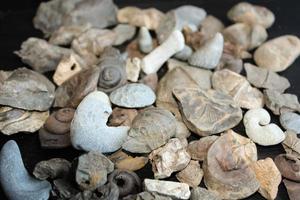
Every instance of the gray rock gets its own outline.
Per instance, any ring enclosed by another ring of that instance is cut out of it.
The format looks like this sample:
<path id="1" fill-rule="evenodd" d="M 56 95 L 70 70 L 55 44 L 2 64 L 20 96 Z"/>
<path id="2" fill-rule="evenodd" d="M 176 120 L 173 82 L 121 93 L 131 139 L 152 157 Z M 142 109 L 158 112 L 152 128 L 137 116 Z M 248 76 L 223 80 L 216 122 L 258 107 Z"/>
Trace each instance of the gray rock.
<path id="1" fill-rule="evenodd" d="M 76 188 L 76 185 L 73 185 L 72 183 L 65 179 L 58 179 L 53 181 L 53 190 L 52 192 L 53 196 L 60 197 L 58 198 L 65 199 L 69 199 L 74 196 L 79 192 L 79 189 Z"/>
<path id="2" fill-rule="evenodd" d="M 77 149 L 88 151 L 94 150 L 95 151 L 107 153 L 108 152 L 113 152 L 119 149 L 122 145 L 126 138 L 129 127 L 125 126 L 113 127 L 108 127 L 106 124 L 108 119 L 112 112 L 112 110 L 108 96 L 104 93 L 99 91 L 95 91 L 86 96 L 81 102 L 78 107 L 75 113 L 73 120 L 71 124 L 71 141 L 73 146 Z"/>
<path id="3" fill-rule="evenodd" d="M 180 60 L 184 61 L 188 60 L 191 55 L 192 55 L 193 51 L 189 46 L 185 45 L 184 49 L 174 55 L 174 57 Z"/>
<path id="4" fill-rule="evenodd" d="M 155 102 L 156 96 L 152 89 L 149 87 L 143 84 L 139 83 L 133 83 L 131 84 L 127 84 L 117 89 L 110 94 L 110 99 L 113 104 L 123 107 L 130 108 L 139 108 L 149 106 L 153 104 Z"/>
<path id="5" fill-rule="evenodd" d="M 206 11 L 203 9 L 195 6 L 189 5 L 185 5 L 179 7 L 174 10 L 175 14 L 178 18 L 180 22 L 180 25 L 182 28 L 186 26 L 190 27 L 195 30 L 197 30 L 203 20 L 205 19 L 206 15 Z"/>
<path id="6" fill-rule="evenodd" d="M 125 24 L 118 24 L 113 30 L 117 35 L 115 42 L 114 40 L 114 45 L 121 45 L 125 42 L 132 39 L 134 36 L 136 32 L 136 27 L 131 25 Z"/>
<path id="7" fill-rule="evenodd" d="M 140 51 L 146 54 L 151 52 L 153 49 L 153 42 L 152 37 L 149 31 L 146 27 L 141 27 L 139 31 L 138 38 L 138 43 Z"/>
<path id="8" fill-rule="evenodd" d="M 30 176 L 25 167 L 23 163 L 22 158 L 18 146 L 16 142 L 11 140 L 4 144 L 0 153 L 0 179 L 1 185 L 8 199 L 19 200 L 46 200 L 49 198 L 49 194 L 51 189 L 51 184 L 47 181 L 41 181 L 34 178 Z"/>
<path id="9" fill-rule="evenodd" d="M 280 122 L 283 127 L 287 130 L 291 130 L 297 133 L 300 133 L 300 115 L 291 112 L 287 112 L 280 115 Z"/>
<path id="10" fill-rule="evenodd" d="M 30 110 L 47 111 L 51 106 L 55 96 L 55 86 L 44 76 L 34 71 L 30 70 L 26 68 L 20 68 L 13 71 L 0 85 L 0 104 L 22 109 L 26 110 Z"/>
<path id="11" fill-rule="evenodd" d="M 232 55 L 227 53 L 223 53 L 219 63 L 217 66 L 216 70 L 218 70 L 227 69 L 237 73 L 241 73 L 241 72 L 243 68 L 243 63 L 242 59 L 236 57 Z"/>
<path id="12" fill-rule="evenodd" d="M 130 195 L 126 197 L 123 198 L 123 200 L 172 200 L 172 198 L 170 197 L 165 196 L 161 195 L 156 194 L 158 193 L 152 192 L 141 192 L 141 193 L 134 195 Z"/>
<path id="13" fill-rule="evenodd" d="M 208 190 L 204 188 L 198 187 L 191 189 L 191 200 L 200 200 L 198 199 L 205 200 L 221 200 L 221 198 L 220 198 L 213 193 Z"/>

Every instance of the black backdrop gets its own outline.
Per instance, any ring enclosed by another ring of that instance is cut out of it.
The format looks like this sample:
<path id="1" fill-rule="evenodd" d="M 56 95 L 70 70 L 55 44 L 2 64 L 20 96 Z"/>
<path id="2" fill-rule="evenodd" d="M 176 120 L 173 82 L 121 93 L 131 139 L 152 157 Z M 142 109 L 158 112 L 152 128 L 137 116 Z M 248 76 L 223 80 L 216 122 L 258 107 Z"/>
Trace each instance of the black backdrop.
<path id="1" fill-rule="evenodd" d="M 19 49 L 22 42 L 29 37 L 42 37 L 41 32 L 33 28 L 32 19 L 41 0 L 10 0 L 6 1 L 0 0 L 0 70 L 11 70 L 25 65 L 20 60 L 13 52 Z M 296 0 L 254 0 L 249 2 L 265 6 L 272 10 L 275 14 L 276 18 L 275 24 L 268 30 L 269 38 L 273 38 L 285 34 L 292 34 L 300 36 L 300 1 Z M 5 136 L 0 133 L 0 148 L 8 140 L 12 139 L 18 142 L 26 168 L 31 172 L 37 162 L 56 157 L 66 158 L 70 161 L 81 153 L 71 148 L 60 150 L 44 150 L 40 148 L 38 137 L 37 133 L 29 134 L 21 133 L 11 136 Z M 241 1 L 235 0 L 114 0 L 119 7 L 134 5 L 142 8 L 155 7 L 163 11 L 167 11 L 178 6 L 186 4 L 190 4 L 204 8 L 208 14 L 214 15 L 223 21 L 226 25 L 230 24 L 226 17 L 226 12 L 235 4 Z M 300 58 L 294 64 L 281 74 L 289 79 L 291 83 L 291 87 L 286 91 L 300 96 L 300 68 L 297 66 L 300 65 Z M 284 151 L 280 144 L 269 147 L 264 147 L 258 146 L 259 158 L 274 157 Z M 276 200 L 287 200 L 288 198 L 286 190 L 281 182 Z M 151 166 L 148 164 L 146 167 L 138 172 L 141 178 L 147 177 L 152 178 Z M 241 124 L 234 129 L 239 133 L 244 134 L 243 126 Z M 246 199 L 265 199 L 257 193 Z M 3 192 L 0 188 L 0 199 L 5 199 Z M 273 117 L 273 122 L 278 123 L 278 117 Z M 51 77 L 53 73 L 48 73 L 47 76 Z M 169 179 L 174 181 L 174 178 Z"/>

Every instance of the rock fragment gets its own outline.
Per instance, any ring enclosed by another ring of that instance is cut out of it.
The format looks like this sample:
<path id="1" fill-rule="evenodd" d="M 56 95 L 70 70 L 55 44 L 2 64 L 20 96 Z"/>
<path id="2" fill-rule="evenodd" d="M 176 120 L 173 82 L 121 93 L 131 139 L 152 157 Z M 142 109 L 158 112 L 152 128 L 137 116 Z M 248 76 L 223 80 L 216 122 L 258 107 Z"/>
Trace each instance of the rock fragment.
<path id="1" fill-rule="evenodd" d="M 191 189 L 191 200 L 200 200 L 198 199 L 205 200 L 221 200 L 218 196 L 208 190 L 204 188 L 198 187 Z"/>
<path id="2" fill-rule="evenodd" d="M 283 146 L 286 152 L 286 153 L 294 155 L 299 158 L 300 158 L 300 139 L 298 138 L 296 133 L 292 131 L 286 131 L 285 134 L 286 134 L 286 138 L 285 139 L 282 143 Z"/>
<path id="3" fill-rule="evenodd" d="M 111 126 L 131 126 L 132 122 L 137 115 L 138 113 L 136 109 L 129 109 L 117 107 L 116 106 L 113 110 L 111 115 L 109 119 L 109 123 L 107 123 Z"/>
<path id="4" fill-rule="evenodd" d="M 112 30 L 117 34 L 115 42 L 114 40 L 114 45 L 119 46 L 117 45 L 121 45 L 127 41 L 132 39 L 134 36 L 136 32 L 136 27 L 131 25 L 125 24 L 119 24 Z"/>
<path id="5" fill-rule="evenodd" d="M 226 53 L 223 52 L 222 56 L 219 63 L 216 68 L 216 70 L 218 70 L 227 69 L 237 73 L 240 74 L 243 68 L 243 63 L 242 59 L 236 57 L 230 54 Z"/>
<path id="6" fill-rule="evenodd" d="M 204 40 L 214 37 L 216 33 L 221 32 L 224 28 L 224 24 L 219 19 L 212 15 L 207 15 L 205 19 L 201 22 L 200 29 L 201 33 L 203 34 Z"/>
<path id="7" fill-rule="evenodd" d="M 284 179 L 283 181 L 285 186 L 287 189 L 287 190 L 290 200 L 297 200 L 299 199 L 300 183 L 295 182 L 287 180 L 288 179 Z"/>
<path id="8" fill-rule="evenodd" d="M 156 91 L 158 83 L 158 77 L 157 73 L 152 73 L 147 75 L 146 75 L 139 80 L 139 82 L 144 84 L 151 88 L 154 92 Z"/>
<path id="9" fill-rule="evenodd" d="M 200 165 L 198 161 L 195 161 L 191 160 L 189 164 L 188 164 L 186 168 L 185 168 L 181 171 L 176 174 L 176 178 L 181 182 L 183 183 L 187 183 L 190 187 L 197 187 L 200 183 L 203 177 L 203 170 L 202 170 Z"/>
<path id="10" fill-rule="evenodd" d="M 140 59 L 135 57 L 136 58 L 128 58 L 126 62 L 126 68 L 127 80 L 134 82 L 138 82 L 136 81 L 138 80 L 141 69 L 141 61 Z"/>
<path id="11" fill-rule="evenodd" d="M 141 27 L 139 31 L 138 38 L 138 43 L 140 51 L 146 54 L 151 52 L 153 49 L 153 44 L 152 37 L 149 31 L 146 27 Z"/>
<path id="12" fill-rule="evenodd" d="M 204 161 L 205 157 L 206 159 L 207 152 L 212 144 L 218 139 L 218 136 L 207 136 L 195 141 L 191 141 L 188 145 L 187 150 L 191 157 L 191 159 L 199 161 Z"/>
<path id="13" fill-rule="evenodd" d="M 300 116 L 298 114 L 290 112 L 285 112 L 287 113 L 282 113 L 280 116 L 280 124 L 287 130 L 291 130 L 297 133 L 300 133 Z"/>
<path id="14" fill-rule="evenodd" d="M 66 179 L 57 179 L 53 181 L 53 188 L 52 193 L 51 191 L 53 197 L 65 199 L 70 199 L 74 197 L 78 192 L 79 194 L 79 189 L 77 189 L 76 185 L 72 183 Z"/>
<path id="15" fill-rule="evenodd" d="M 274 162 L 275 160 L 275 163 L 282 176 L 290 180 L 297 181 L 295 182 L 300 182 L 300 172 L 299 174 L 300 168 L 300 158 L 297 157 L 291 154 L 281 154 L 277 156 L 276 155 Z"/>
<path id="16" fill-rule="evenodd" d="M 174 55 L 174 57 L 180 60 L 187 61 L 191 55 L 192 55 L 193 51 L 189 46 L 185 45 L 183 50 L 182 50 Z"/>
<path id="17" fill-rule="evenodd" d="M 141 193 L 134 195 L 130 195 L 126 197 L 122 198 L 125 200 L 172 200 L 172 198 L 167 196 L 159 195 L 157 193 L 153 192 L 141 192 Z"/>

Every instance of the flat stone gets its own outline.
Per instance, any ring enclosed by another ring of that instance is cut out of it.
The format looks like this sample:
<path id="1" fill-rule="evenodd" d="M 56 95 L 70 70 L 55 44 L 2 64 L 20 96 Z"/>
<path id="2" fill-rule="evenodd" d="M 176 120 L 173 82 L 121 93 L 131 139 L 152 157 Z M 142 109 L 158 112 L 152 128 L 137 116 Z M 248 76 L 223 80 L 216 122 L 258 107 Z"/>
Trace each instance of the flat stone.
<path id="1" fill-rule="evenodd" d="M 0 85 L 0 104 L 22 109 L 26 110 L 47 111 L 51 106 L 55 96 L 54 92 L 55 86 L 44 76 L 34 71 L 30 70 L 26 68 L 20 68 L 13 71 Z"/>
<path id="2" fill-rule="evenodd" d="M 202 170 L 200 165 L 198 161 L 195 161 L 191 160 L 189 164 L 188 164 L 186 168 L 185 168 L 181 171 L 176 174 L 176 178 L 181 182 L 183 183 L 187 183 L 190 187 L 197 187 L 200 183 L 203 177 L 203 170 Z"/>
<path id="3" fill-rule="evenodd" d="M 145 109 L 138 114 L 133 121 L 132 125 L 129 131 L 128 136 L 122 147 L 125 150 L 134 153 L 149 153 L 153 150 L 158 148 L 167 143 L 170 138 L 175 136 L 177 132 L 177 121 L 173 115 L 168 111 L 161 108 L 151 107 Z"/>
<path id="4" fill-rule="evenodd" d="M 94 190 L 99 187 L 105 184 L 107 180 L 107 174 L 111 173 L 114 169 L 114 164 L 106 157 L 100 153 L 95 151 L 91 151 L 87 154 L 82 155 L 78 159 L 78 163 L 76 167 L 76 181 L 80 188 L 84 190 Z"/>
<path id="5" fill-rule="evenodd" d="M 243 108 L 249 109 L 262 108 L 264 105 L 264 97 L 262 93 L 257 89 L 251 86 L 249 82 L 248 82 L 246 78 L 239 74 L 227 69 L 222 69 L 224 70 L 217 71 L 213 73 L 212 80 L 212 84 L 214 89 L 224 92 L 226 94 L 230 95 L 239 106 Z"/>
<path id="6" fill-rule="evenodd" d="M 188 144 L 187 151 L 190 154 L 191 158 L 191 159 L 199 161 L 204 161 L 204 160 L 206 157 L 208 151 L 210 147 L 218 138 L 218 136 L 214 136 L 215 135 L 211 136 L 207 136 L 195 141 L 192 141 Z"/>
<path id="7" fill-rule="evenodd" d="M 204 188 L 198 187 L 191 189 L 191 200 L 200 200 L 198 199 L 205 200 L 222 200 L 219 197 L 210 191 Z"/>
<path id="8" fill-rule="evenodd" d="M 35 132 L 41 128 L 45 122 L 49 115 L 49 111 L 42 112 L 32 111 L 27 111 L 15 108 L 8 107 L 4 106 L 5 107 L 0 107 L 0 130 L 3 134 L 8 135 L 10 135 L 21 132 L 26 132 L 31 133 Z"/>
<path id="9" fill-rule="evenodd" d="M 296 157 L 300 158 L 300 139 L 298 138 L 296 133 L 292 131 L 289 130 L 285 132 L 286 137 L 282 144 L 287 154 L 291 154 L 296 156 Z"/>
<path id="10" fill-rule="evenodd" d="M 170 197 L 165 196 L 157 194 L 158 193 L 152 192 L 141 192 L 141 193 L 134 195 L 130 195 L 126 197 L 123 198 L 123 200 L 172 200 L 172 198 Z"/>
<path id="11" fill-rule="evenodd" d="M 0 181 L 2 188 L 8 199 L 21 200 L 25 200 L 48 199 L 51 188 L 51 184 L 47 181 L 41 181 L 34 178 L 30 176 L 25 167 L 23 163 L 20 151 L 16 142 L 11 140 L 6 142 L 2 148 L 0 154 Z"/>
<path id="12" fill-rule="evenodd" d="M 276 165 L 282 176 L 288 179 L 293 181 L 300 182 L 300 172 L 299 174 L 300 168 L 300 158 L 291 154 L 281 154 L 276 156 L 274 161 Z"/>
<path id="13" fill-rule="evenodd" d="M 247 74 L 247 80 L 253 85 L 258 88 L 261 88 L 275 90 L 281 93 L 283 93 L 286 89 L 290 87 L 290 83 L 288 79 L 282 76 L 281 76 L 274 72 L 267 69 L 261 68 L 258 67 L 249 63 L 245 63 L 244 66 L 245 69 Z"/>
<path id="14" fill-rule="evenodd" d="M 34 70 L 38 72 L 42 73 L 55 70 L 62 57 L 68 55 L 73 52 L 72 51 L 72 50 L 65 48 L 53 45 L 42 39 L 37 38 L 33 37 L 31 37 L 22 43 L 21 47 L 22 48 L 18 51 L 13 52 L 20 57 L 24 63 L 30 66 Z"/>
<path id="15" fill-rule="evenodd" d="M 300 188 L 300 183 L 295 182 L 287 180 L 288 179 L 284 179 L 283 182 L 287 190 L 289 198 L 291 199 L 289 200 L 298 200 L 299 198 L 300 192 L 299 194 Z"/>
<path id="16" fill-rule="evenodd" d="M 155 102 L 156 96 L 152 89 L 147 86 L 143 84 L 137 83 L 130 83 L 132 84 L 127 84 L 117 89 L 110 94 L 110 99 L 113 104 L 123 107 L 130 108 L 138 108 L 145 107 L 151 105 Z"/>
<path id="17" fill-rule="evenodd" d="M 91 93 L 82 100 L 77 109 L 71 124 L 71 142 L 73 146 L 77 149 L 88 151 L 92 150 L 105 153 L 109 152 L 113 152 L 119 149 L 122 145 L 126 138 L 129 127 L 125 126 L 114 127 L 110 127 L 106 124 L 110 115 L 111 115 L 112 111 L 110 103 L 108 96 L 104 92 L 96 91 Z"/>
<path id="18" fill-rule="evenodd" d="M 300 133 L 300 115 L 299 115 L 295 113 L 289 112 L 285 112 L 287 113 L 282 113 L 280 116 L 280 124 L 287 130 L 291 130 L 297 133 Z"/>
<path id="19" fill-rule="evenodd" d="M 129 109 L 117 107 L 115 107 L 112 112 L 111 116 L 110 116 L 108 124 L 111 126 L 131 126 L 132 124 L 132 122 L 137 115 L 138 113 L 139 112 L 135 109 Z"/>
<path id="20" fill-rule="evenodd" d="M 162 195 L 170 196 L 171 198 L 182 199 L 189 199 L 190 195 L 191 195 L 188 184 L 169 181 L 164 181 L 149 179 L 145 179 L 144 182 L 145 191 L 154 192 L 155 192 Z"/>
<path id="21" fill-rule="evenodd" d="M 180 140 L 177 138 L 173 138 L 168 141 L 168 143 L 161 147 L 152 151 L 149 155 L 149 159 L 152 165 L 152 170 L 156 179 L 161 179 L 165 178 L 170 177 L 173 172 L 179 171 L 185 168 L 186 168 L 189 163 L 191 158 L 189 154 L 187 153 L 186 149 L 187 145 L 187 141 L 184 139 Z"/>
<path id="22" fill-rule="evenodd" d="M 254 53 L 254 59 L 256 63 L 259 67 L 265 68 L 275 72 L 279 72 L 283 71 L 289 67 L 297 58 L 300 54 L 300 41 L 298 37 L 297 36 L 289 35 L 285 35 L 273 39 L 266 42 L 259 47 Z"/>
<path id="23" fill-rule="evenodd" d="M 136 32 L 136 27 L 131 25 L 125 24 L 118 24 L 113 30 L 117 35 L 115 42 L 114 40 L 114 45 L 119 46 L 117 45 L 121 45 L 125 42 L 132 39 L 134 36 Z"/>
<path id="24" fill-rule="evenodd" d="M 251 168 L 255 171 L 256 177 L 260 184 L 260 187 L 258 191 L 264 198 L 269 199 L 275 199 L 277 196 L 278 191 L 278 187 L 281 181 L 281 174 L 274 162 L 271 158 L 265 158 L 267 159 L 259 160 L 251 164 Z"/>
<path id="25" fill-rule="evenodd" d="M 216 68 L 216 70 L 218 70 L 227 69 L 237 73 L 240 74 L 243 68 L 243 63 L 242 59 L 236 57 L 232 55 L 227 53 L 223 53 L 219 63 Z"/>
<path id="26" fill-rule="evenodd" d="M 207 136 L 213 134 L 219 133 L 225 130 L 227 130 L 237 125 L 241 121 L 242 117 L 242 111 L 236 104 L 230 96 L 218 91 L 214 90 L 203 90 L 199 88 L 184 86 L 186 87 L 181 88 L 177 88 L 173 89 L 173 93 L 178 101 L 179 106 L 184 122 L 191 131 L 201 136 Z"/>

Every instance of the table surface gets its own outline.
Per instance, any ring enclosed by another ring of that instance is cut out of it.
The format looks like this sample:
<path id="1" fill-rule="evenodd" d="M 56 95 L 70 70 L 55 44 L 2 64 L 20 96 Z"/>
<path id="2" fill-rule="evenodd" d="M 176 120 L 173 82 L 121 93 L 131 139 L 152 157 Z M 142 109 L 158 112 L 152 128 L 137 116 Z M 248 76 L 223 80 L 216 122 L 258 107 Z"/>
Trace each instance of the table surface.
<path id="1" fill-rule="evenodd" d="M 20 67 L 25 66 L 17 56 L 13 54 L 13 51 L 18 50 L 22 42 L 29 37 L 43 37 L 41 32 L 33 28 L 32 19 L 41 0 L 12 0 L 6 1 L 2 0 L 0 4 L 0 70 L 12 70 Z M 274 12 L 276 19 L 274 25 L 268 30 L 269 38 L 277 37 L 286 34 L 292 34 L 300 37 L 300 14 L 299 16 L 300 1 L 296 0 L 254 0 L 248 2 L 265 6 Z M 16 140 L 20 148 L 24 163 L 30 173 L 37 162 L 56 157 L 67 158 L 70 162 L 74 158 L 82 153 L 71 148 L 59 150 L 42 150 L 40 146 L 37 133 L 29 134 L 21 133 L 10 136 L 5 136 L 0 133 L 0 148 L 7 140 Z M 154 7 L 164 12 L 182 5 L 189 4 L 204 8 L 208 14 L 212 14 L 222 20 L 226 26 L 231 24 L 226 17 L 226 12 L 234 5 L 241 1 L 233 0 L 145 0 L 141 1 L 133 0 L 115 0 L 114 2 L 120 7 L 129 6 L 129 5 L 143 8 Z M 280 74 L 289 79 L 291 86 L 286 92 L 300 96 L 300 79 L 298 78 L 300 74 L 300 58 L 296 62 L 285 71 Z M 284 151 L 280 144 L 275 146 L 267 147 L 258 146 L 258 152 L 260 160 L 267 157 L 273 158 Z M 138 171 L 138 175 L 142 178 L 153 178 L 151 167 L 148 163 L 146 167 Z M 277 200 L 285 200 L 289 199 L 283 183 L 280 183 Z M 244 136 L 244 129 L 242 123 L 233 129 Z M 260 194 L 256 193 L 247 199 L 264 199 Z M 278 117 L 273 116 L 272 120 L 279 125 Z M 0 188 L 0 199 L 5 199 L 3 192 Z M 47 73 L 47 77 L 51 77 L 53 73 Z M 175 180 L 173 176 L 168 180 Z M 191 139 L 197 139 L 194 135 Z M 203 187 L 203 180 L 201 184 Z"/>

